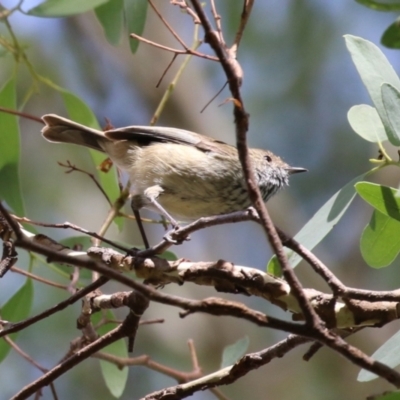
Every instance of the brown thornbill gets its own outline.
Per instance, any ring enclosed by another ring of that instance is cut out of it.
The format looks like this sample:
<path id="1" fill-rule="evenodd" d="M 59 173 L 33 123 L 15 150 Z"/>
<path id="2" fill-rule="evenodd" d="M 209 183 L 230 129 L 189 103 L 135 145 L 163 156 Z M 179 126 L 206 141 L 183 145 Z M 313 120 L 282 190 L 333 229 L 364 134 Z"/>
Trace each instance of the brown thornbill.
<path id="1" fill-rule="evenodd" d="M 206 216 L 219 215 L 246 209 L 251 205 L 236 148 L 230 145 L 196 133 L 174 128 L 151 126 L 133 126 L 109 130 L 104 132 L 90 128 L 53 114 L 49 114 L 42 117 L 46 125 L 41 132 L 48 141 L 76 144 L 105 152 L 118 167 L 128 173 L 132 184 L 132 206 L 136 211 L 143 207 L 180 220 L 193 220 Z M 256 180 L 265 202 L 281 188 L 288 185 L 290 174 L 307 171 L 303 168 L 291 167 L 270 151 L 250 148 L 249 152 L 255 172 Z"/>

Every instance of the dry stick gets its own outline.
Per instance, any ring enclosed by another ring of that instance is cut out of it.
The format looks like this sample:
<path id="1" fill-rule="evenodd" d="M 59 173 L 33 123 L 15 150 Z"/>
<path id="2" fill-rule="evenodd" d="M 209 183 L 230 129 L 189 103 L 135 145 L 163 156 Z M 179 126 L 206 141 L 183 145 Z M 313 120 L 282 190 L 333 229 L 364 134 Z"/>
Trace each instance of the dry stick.
<path id="1" fill-rule="evenodd" d="M 279 228 L 275 227 L 284 245 L 294 251 L 310 264 L 311 267 L 326 280 L 333 292 L 341 296 L 359 300 L 377 301 L 400 301 L 400 289 L 389 291 L 373 291 L 360 289 L 350 288 L 344 285 L 324 264 L 320 259 L 298 242 L 294 238 L 290 237 Z M 250 221 L 260 223 L 260 220 L 253 207 L 246 210 L 234 212 L 229 214 L 220 215 L 208 217 L 203 217 L 193 222 L 170 233 L 171 238 L 179 242 L 183 240 L 187 235 L 206 228 L 223 224 Z M 153 256 L 162 252 L 173 246 L 173 242 L 164 239 L 158 244 L 147 250 L 139 251 L 136 256 L 145 258 Z"/>
<path id="2" fill-rule="evenodd" d="M 252 310 L 240 303 L 229 302 L 225 300 L 212 298 L 201 301 L 188 300 L 177 296 L 166 295 L 145 285 L 141 284 L 102 265 L 89 259 L 80 259 L 50 250 L 47 247 L 22 239 L 16 241 L 15 245 L 28 250 L 34 251 L 47 256 L 57 261 L 90 269 L 126 285 L 131 288 L 135 289 L 150 299 L 161 303 L 176 306 L 184 309 L 187 313 L 181 313 L 182 317 L 194 312 L 204 312 L 213 315 L 228 315 L 244 319 L 261 326 L 282 330 L 300 335 L 318 341 L 339 352 L 355 364 L 380 376 L 392 383 L 397 387 L 400 387 L 400 374 L 387 366 L 368 357 L 360 351 L 349 345 L 339 338 L 332 335 L 322 335 L 304 325 L 282 321 L 272 317 L 268 317 L 264 314 L 257 311 Z"/>
<path id="3" fill-rule="evenodd" d="M 0 112 L 2 112 L 18 116 L 37 122 L 41 124 L 45 124 L 44 123 L 40 117 L 37 117 L 33 115 L 25 113 L 15 110 L 3 107 L 0 107 Z"/>
<path id="4" fill-rule="evenodd" d="M 240 21 L 240 24 L 234 40 L 234 44 L 232 47 L 238 48 L 244 32 L 246 26 L 251 13 L 252 8 L 254 4 L 254 0 L 244 0 L 243 8 Z"/>
<path id="5" fill-rule="evenodd" d="M 93 358 L 104 360 L 117 366 L 117 368 L 122 369 L 123 367 L 134 366 L 142 366 L 146 367 L 151 370 L 158 372 L 175 380 L 180 383 L 187 382 L 200 377 L 201 373 L 198 369 L 194 369 L 189 372 L 182 372 L 159 363 L 151 359 L 151 357 L 147 355 L 143 355 L 136 357 L 129 358 L 121 357 L 116 356 L 112 354 L 101 352 L 99 352 L 92 355 Z"/>
<path id="6" fill-rule="evenodd" d="M 190 49 L 186 50 L 182 50 L 176 49 L 166 46 L 160 44 L 144 38 L 136 34 L 132 33 L 130 33 L 130 37 L 134 38 L 145 43 L 161 49 L 167 51 L 180 55 L 181 54 L 187 54 L 199 57 L 205 59 L 213 61 L 219 61 L 216 57 L 201 53 L 198 52 Z"/>
<path id="7" fill-rule="evenodd" d="M 198 391 L 232 383 L 248 373 L 270 362 L 275 358 L 282 357 L 294 348 L 309 341 L 309 339 L 294 335 L 289 335 L 287 338 L 268 348 L 262 351 L 245 355 L 233 366 L 228 367 L 188 383 L 166 388 L 148 395 L 144 398 L 145 400 L 172 399 L 180 399 L 188 397 Z"/>
<path id="8" fill-rule="evenodd" d="M 79 168 L 72 164 L 71 164 L 69 160 L 66 160 L 67 164 L 64 164 L 60 162 L 57 163 L 62 167 L 70 169 L 64 172 L 68 174 L 75 171 L 80 172 L 86 175 L 94 182 L 96 186 L 103 195 L 110 206 L 112 207 L 112 203 L 107 194 L 95 177 L 94 175 L 86 171 Z"/>
<path id="9" fill-rule="evenodd" d="M 224 40 L 222 28 L 221 23 L 221 17 L 218 13 L 215 5 L 215 1 L 214 0 L 210 0 L 211 9 L 214 20 L 215 21 L 216 29 L 219 39 L 220 43 L 225 44 L 225 40 Z"/>
<path id="10" fill-rule="evenodd" d="M 346 288 L 344 284 L 310 251 L 302 245 L 292 238 L 287 235 L 281 230 L 279 228 L 275 228 L 280 237 L 284 245 L 292 250 L 302 257 L 303 259 L 307 260 L 317 274 L 321 276 L 326 282 L 332 291 L 335 296 L 339 296 L 345 292 Z"/>
<path id="11" fill-rule="evenodd" d="M 27 361 L 33 365 L 43 373 L 47 373 L 48 369 L 41 366 L 18 346 L 16 344 L 10 337 L 6 336 L 5 338 L 4 336 L 4 341 L 8 343 L 17 353 Z M 58 398 L 54 385 L 54 383 L 50 383 L 50 389 L 53 395 L 54 400 L 55 399 L 59 399 Z"/>
<path id="12" fill-rule="evenodd" d="M 110 278 L 120 282 L 136 290 L 155 301 L 179 307 L 187 311 L 180 315 L 184 316 L 194 312 L 205 312 L 214 315 L 228 315 L 233 316 L 247 320 L 260 326 L 268 327 L 298 334 L 320 342 L 330 347 L 339 352 L 354 363 L 386 379 L 395 385 L 400 387 L 400 374 L 380 362 L 376 362 L 359 351 L 333 335 L 322 335 L 306 326 L 292 323 L 265 316 L 265 314 L 252 310 L 240 303 L 229 302 L 219 299 L 206 299 L 202 301 L 196 301 L 184 299 L 176 296 L 172 296 L 161 293 L 149 287 L 139 283 L 104 266 L 91 260 L 70 257 L 64 254 L 53 251 L 42 245 L 25 240 L 21 232 L 18 232 L 21 238 L 14 244 L 25 249 L 34 251 L 47 256 L 56 261 L 87 268 L 98 272 Z M 13 221 L 10 215 L 3 208 L 2 212 L 11 225 Z"/>
<path id="13" fill-rule="evenodd" d="M 265 232 L 281 266 L 284 278 L 290 286 L 291 290 L 296 298 L 303 313 L 307 326 L 311 327 L 316 335 L 318 340 L 328 345 L 358 365 L 367 363 L 369 368 L 374 365 L 374 361 L 359 350 L 352 347 L 339 337 L 325 328 L 323 322 L 313 308 L 305 294 L 300 283 L 289 264 L 284 251 L 282 243 L 277 233 L 263 201 L 259 189 L 256 184 L 250 160 L 246 138 L 246 133 L 248 129 L 248 116 L 244 108 L 239 88 L 241 82 L 240 67 L 235 59 L 228 58 L 226 49 L 212 29 L 211 25 L 198 0 L 190 0 L 205 30 L 206 40 L 214 50 L 227 76 L 234 101 L 234 111 L 238 152 L 246 182 L 249 196 L 259 215 Z M 399 387 L 400 383 L 400 374 L 380 363 L 376 366 L 388 381 Z"/>
<path id="14" fill-rule="evenodd" d="M 68 290 L 69 286 L 67 285 L 60 284 L 41 277 L 32 273 L 28 272 L 17 267 L 13 266 L 12 268 L 11 266 L 11 271 L 20 274 L 37 281 L 50 286 L 61 289 Z"/>
<path id="15" fill-rule="evenodd" d="M 154 4 L 152 0 L 148 0 L 149 3 L 152 8 L 159 18 L 174 37 L 182 46 L 186 51 L 190 49 L 189 48 L 184 42 L 173 28 L 162 15 L 159 11 Z"/>
<path id="16" fill-rule="evenodd" d="M 340 297 L 344 300 L 348 299 L 359 300 L 365 300 L 373 302 L 386 301 L 400 301 L 400 288 L 392 291 L 374 291 L 347 287 L 334 275 L 324 263 L 309 250 L 293 238 L 290 237 L 277 227 L 276 229 L 284 245 L 292 250 L 303 258 L 314 270 L 318 274 L 325 280 L 335 296 Z"/>
<path id="17" fill-rule="evenodd" d="M 6 329 L 0 331 L 0 338 L 4 336 L 21 330 L 60 311 L 73 304 L 89 293 L 104 285 L 109 279 L 105 277 L 100 277 L 97 281 L 93 282 L 65 300 L 35 316 L 20 322 L 14 323 Z"/>
<path id="18" fill-rule="evenodd" d="M 241 74 L 241 70 L 240 66 L 235 59 L 229 58 L 224 43 L 220 42 L 204 12 L 203 8 L 197 0 L 191 0 L 194 8 L 201 22 L 205 32 L 206 40 L 213 49 L 219 59 L 227 77 L 232 95 L 234 99 L 234 113 L 236 128 L 237 145 L 239 156 L 248 190 L 249 196 L 260 217 L 261 222 L 265 232 L 281 266 L 283 275 L 289 285 L 301 308 L 307 324 L 322 333 L 324 328 L 323 323 L 309 302 L 302 289 L 300 282 L 295 275 L 288 262 L 281 242 L 261 196 L 260 191 L 256 183 L 253 169 L 249 155 L 246 136 L 248 129 L 248 115 L 244 108 L 240 92 Z"/>
<path id="19" fill-rule="evenodd" d="M 38 379 L 26 386 L 9 400 L 21 400 L 26 399 L 38 390 L 54 381 L 57 378 L 87 358 L 108 345 L 124 337 L 128 336 L 128 337 L 135 333 L 141 316 L 132 311 L 128 315 L 122 324 L 119 326 L 88 345 L 57 365 Z"/>
<path id="20" fill-rule="evenodd" d="M 195 24 L 200 24 L 200 21 L 198 17 L 195 12 L 191 9 L 185 0 L 170 0 L 171 5 L 175 5 L 179 7 L 190 16 L 192 17 L 194 25 Z"/>
<path id="21" fill-rule="evenodd" d="M 131 251 L 130 249 L 125 247 L 118 244 L 113 241 L 109 240 L 102 236 L 94 232 L 89 231 L 74 224 L 68 222 L 51 224 L 52 223 L 45 223 L 31 220 L 25 217 L 14 217 L 17 221 L 39 226 L 51 228 L 71 229 L 85 234 L 100 240 L 100 241 L 108 244 L 125 252 Z"/>
<path id="22" fill-rule="evenodd" d="M 162 74 L 159 80 L 156 85 L 156 88 L 160 88 L 159 87 L 165 76 L 169 70 L 176 59 L 178 55 L 176 54 L 174 54 L 170 62 Z"/>

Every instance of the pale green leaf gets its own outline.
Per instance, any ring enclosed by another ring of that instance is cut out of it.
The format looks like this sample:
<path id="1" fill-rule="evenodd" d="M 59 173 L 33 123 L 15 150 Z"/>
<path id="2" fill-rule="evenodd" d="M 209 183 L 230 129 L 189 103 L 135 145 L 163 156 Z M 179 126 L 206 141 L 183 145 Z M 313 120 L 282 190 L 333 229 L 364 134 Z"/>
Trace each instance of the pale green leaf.
<path id="1" fill-rule="evenodd" d="M 386 111 L 387 116 L 388 120 L 391 125 L 393 134 L 395 137 L 395 141 L 392 141 L 390 137 L 389 138 L 390 142 L 394 145 L 400 145 L 400 92 L 396 88 L 389 84 L 385 83 L 381 87 L 381 91 L 383 104 Z"/>
<path id="2" fill-rule="evenodd" d="M 400 365 L 400 331 L 398 331 L 390 338 L 378 349 L 374 353 L 371 357 L 375 360 L 381 362 L 389 367 L 394 368 Z M 370 381 L 379 377 L 369 371 L 362 369 L 358 375 L 357 380 L 361 382 Z"/>
<path id="3" fill-rule="evenodd" d="M 364 139 L 371 142 L 383 142 L 388 140 L 386 132 L 382 122 L 375 108 L 366 104 L 362 104 L 351 107 L 347 115 L 348 120 L 353 130 Z"/>
<path id="4" fill-rule="evenodd" d="M 100 365 L 103 377 L 108 388 L 114 397 L 118 398 L 123 394 L 127 381 L 129 369 L 126 367 L 120 369 L 113 363 L 102 360 L 100 360 Z M 102 351 L 104 352 L 120 358 L 128 358 L 127 344 L 124 339 L 120 339 L 104 348 Z M 93 316 L 93 323 L 97 323 L 102 315 L 111 320 L 117 319 L 111 310 L 107 310 L 105 314 L 98 313 Z M 98 330 L 99 335 L 103 335 L 115 327 L 115 324 L 107 324 L 101 326 Z"/>
<path id="5" fill-rule="evenodd" d="M 249 346 L 250 341 L 248 336 L 246 336 L 234 343 L 225 347 L 223 351 L 222 359 L 221 364 L 221 368 L 224 368 L 234 364 L 241 358 L 245 355 Z"/>
<path id="6" fill-rule="evenodd" d="M 389 141 L 393 144 L 400 145 L 400 140 L 394 132 L 386 113 L 382 98 L 381 89 L 382 84 L 387 83 L 391 85 L 396 89 L 400 89 L 400 80 L 396 73 L 381 50 L 374 44 L 364 39 L 355 36 L 345 35 L 346 43 L 348 50 L 364 84 L 366 87 L 385 128 Z"/>
<path id="7" fill-rule="evenodd" d="M 354 198 L 356 193 L 353 185 L 364 178 L 366 174 L 362 174 L 351 181 L 331 197 L 316 213 L 306 224 L 294 238 L 297 241 L 311 251 L 329 233 L 342 217 Z M 267 268 L 268 272 L 276 276 L 280 276 L 281 272 L 280 265 L 274 255 L 269 262 Z M 285 250 L 290 266 L 293 268 L 299 264 L 302 258 L 292 251 L 287 249 Z"/>

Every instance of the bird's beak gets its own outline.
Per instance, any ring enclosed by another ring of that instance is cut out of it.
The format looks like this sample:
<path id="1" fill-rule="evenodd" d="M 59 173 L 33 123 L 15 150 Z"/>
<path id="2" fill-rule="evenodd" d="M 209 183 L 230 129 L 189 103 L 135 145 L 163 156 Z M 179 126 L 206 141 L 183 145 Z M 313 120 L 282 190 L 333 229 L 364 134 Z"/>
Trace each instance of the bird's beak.
<path id="1" fill-rule="evenodd" d="M 287 169 L 287 170 L 290 175 L 303 172 L 307 172 L 308 170 L 304 168 L 298 167 L 290 167 L 288 168 Z"/>

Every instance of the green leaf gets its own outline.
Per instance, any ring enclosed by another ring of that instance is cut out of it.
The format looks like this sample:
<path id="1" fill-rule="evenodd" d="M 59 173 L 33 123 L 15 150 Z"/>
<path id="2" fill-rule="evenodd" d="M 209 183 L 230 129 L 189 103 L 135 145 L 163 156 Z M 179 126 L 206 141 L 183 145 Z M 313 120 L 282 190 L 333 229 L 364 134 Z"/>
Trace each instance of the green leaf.
<path id="1" fill-rule="evenodd" d="M 391 11 L 400 10 L 400 1 L 391 1 L 389 2 L 373 0 L 357 0 L 355 1 L 370 8 L 375 10 L 382 11 Z"/>
<path id="2" fill-rule="evenodd" d="M 400 400 L 400 391 L 396 391 L 394 392 L 389 392 L 391 393 L 386 392 L 380 395 L 374 396 L 373 397 L 369 396 L 368 400 Z"/>
<path id="3" fill-rule="evenodd" d="M 361 236 L 360 245 L 361 254 L 368 265 L 374 268 L 381 268 L 390 265 L 395 259 L 400 251 L 400 222 L 383 214 L 376 210 L 374 210 L 370 222 L 365 228 Z"/>
<path id="4" fill-rule="evenodd" d="M 61 92 L 65 106 L 71 119 L 86 126 L 96 129 L 101 129 L 94 114 L 91 110 L 82 100 L 72 93 L 65 90 Z M 99 172 L 98 174 L 101 185 L 112 202 L 118 198 L 119 194 L 119 189 L 115 173 L 107 173 Z M 99 165 L 104 161 L 105 157 L 103 154 L 94 150 L 89 150 L 92 158 L 95 165 Z M 123 218 L 118 218 L 114 220 L 120 229 L 122 229 L 123 223 Z"/>
<path id="5" fill-rule="evenodd" d="M 178 258 L 175 253 L 174 253 L 170 251 L 164 251 L 164 252 L 156 256 L 162 259 L 164 259 L 168 261 L 174 261 L 178 260 Z"/>
<path id="6" fill-rule="evenodd" d="M 127 381 L 129 369 L 125 367 L 121 370 L 114 364 L 100 359 L 100 365 L 103 377 L 108 388 L 114 397 L 118 398 L 123 394 Z M 102 351 L 117 357 L 124 358 L 128 357 L 127 345 L 124 339 L 120 339 L 104 348 Z M 115 316 L 111 310 L 107 310 L 104 314 L 100 313 L 96 313 L 93 317 L 93 323 L 97 323 L 100 319 L 100 317 L 105 315 L 108 320 L 116 320 Z M 103 335 L 114 328 L 115 324 L 107 324 L 101 326 L 98 330 L 99 335 Z"/>
<path id="7" fill-rule="evenodd" d="M 125 17 L 127 22 L 127 26 L 129 33 L 134 33 L 138 35 L 142 35 L 145 25 L 147 12 L 148 0 L 124 0 L 125 13 Z M 139 45 L 139 41 L 135 39 L 131 38 L 129 43 L 130 43 L 131 52 L 134 54 L 137 50 Z"/>
<path id="8" fill-rule="evenodd" d="M 19 170 L 20 148 L 20 137 L 18 123 L 16 116 L 4 112 L 0 112 L 0 179 L 1 183 L 0 188 L 0 199 L 5 200 L 15 213 L 21 216 L 25 216 L 23 198 L 21 190 Z M 16 109 L 16 98 L 15 79 L 11 78 L 0 90 L 0 106 L 10 109 Z"/>
<path id="9" fill-rule="evenodd" d="M 400 365 L 400 331 L 398 331 L 390 338 L 378 349 L 374 353 L 371 357 L 375 360 L 381 362 L 389 367 L 394 368 Z M 357 378 L 358 381 L 363 382 L 370 381 L 374 379 L 378 378 L 378 376 L 362 368 Z"/>
<path id="10" fill-rule="evenodd" d="M 363 179 L 366 174 L 362 174 L 351 181 L 331 197 L 316 213 L 306 224 L 294 238 L 297 241 L 308 249 L 311 250 L 329 233 L 342 217 L 353 200 L 356 193 L 354 187 L 355 183 Z M 267 268 L 268 272 L 276 276 L 280 276 L 281 272 L 280 265 L 274 255 L 269 262 Z M 285 249 L 289 264 L 293 268 L 297 266 L 302 259 L 299 255 L 290 250 Z"/>
<path id="11" fill-rule="evenodd" d="M 234 364 L 241 358 L 246 354 L 250 342 L 248 336 L 246 336 L 234 343 L 225 347 L 223 351 L 222 359 L 221 364 L 221 368 L 224 368 Z"/>
<path id="12" fill-rule="evenodd" d="M 365 104 L 352 106 L 347 115 L 348 120 L 353 130 L 364 139 L 371 142 L 383 142 L 388 140 L 386 132 L 382 122 L 375 108 Z"/>
<path id="13" fill-rule="evenodd" d="M 0 318 L 7 321 L 14 322 L 18 322 L 23 320 L 27 318 L 30 314 L 33 301 L 33 285 L 31 280 L 27 279 L 24 285 L 1 307 L 0 314 Z M 0 339 L 0 362 L 6 357 L 11 347 L 4 341 Z M 9 336 L 14 341 L 18 333 L 14 333 Z"/>
<path id="14" fill-rule="evenodd" d="M 109 0 L 108 2 L 96 8 L 95 11 L 97 18 L 102 26 L 104 30 L 105 35 L 109 43 L 113 45 L 118 45 L 120 40 L 124 25 L 124 17 L 123 0 Z"/>
<path id="15" fill-rule="evenodd" d="M 381 91 L 383 104 L 385 108 L 388 120 L 391 125 L 393 134 L 396 139 L 395 143 L 391 141 L 392 144 L 396 145 L 400 144 L 400 92 L 390 84 L 384 83 L 381 87 Z"/>
<path id="16" fill-rule="evenodd" d="M 44 17 L 65 17 L 82 13 L 89 11 L 105 3 L 110 0 L 48 0 L 31 9 L 26 14 L 37 16 Z"/>
<path id="17" fill-rule="evenodd" d="M 389 141 L 396 146 L 400 146 L 400 141 L 398 137 L 394 132 L 386 113 L 382 98 L 381 87 L 383 83 L 388 83 L 397 89 L 400 89 L 400 80 L 393 68 L 379 48 L 372 43 L 361 38 L 349 35 L 345 35 L 346 43 L 348 50 L 364 84 L 366 87 L 385 128 Z"/>
<path id="18" fill-rule="evenodd" d="M 399 49 L 400 47 L 400 20 L 398 19 L 388 27 L 383 34 L 381 39 L 381 43 L 385 46 L 392 49 Z"/>
<path id="19" fill-rule="evenodd" d="M 382 213 L 396 220 L 400 221 L 400 192 L 396 189 L 385 186 L 372 183 L 368 182 L 358 182 L 355 187 L 357 192 L 365 201 L 371 205 L 376 209 Z"/>

